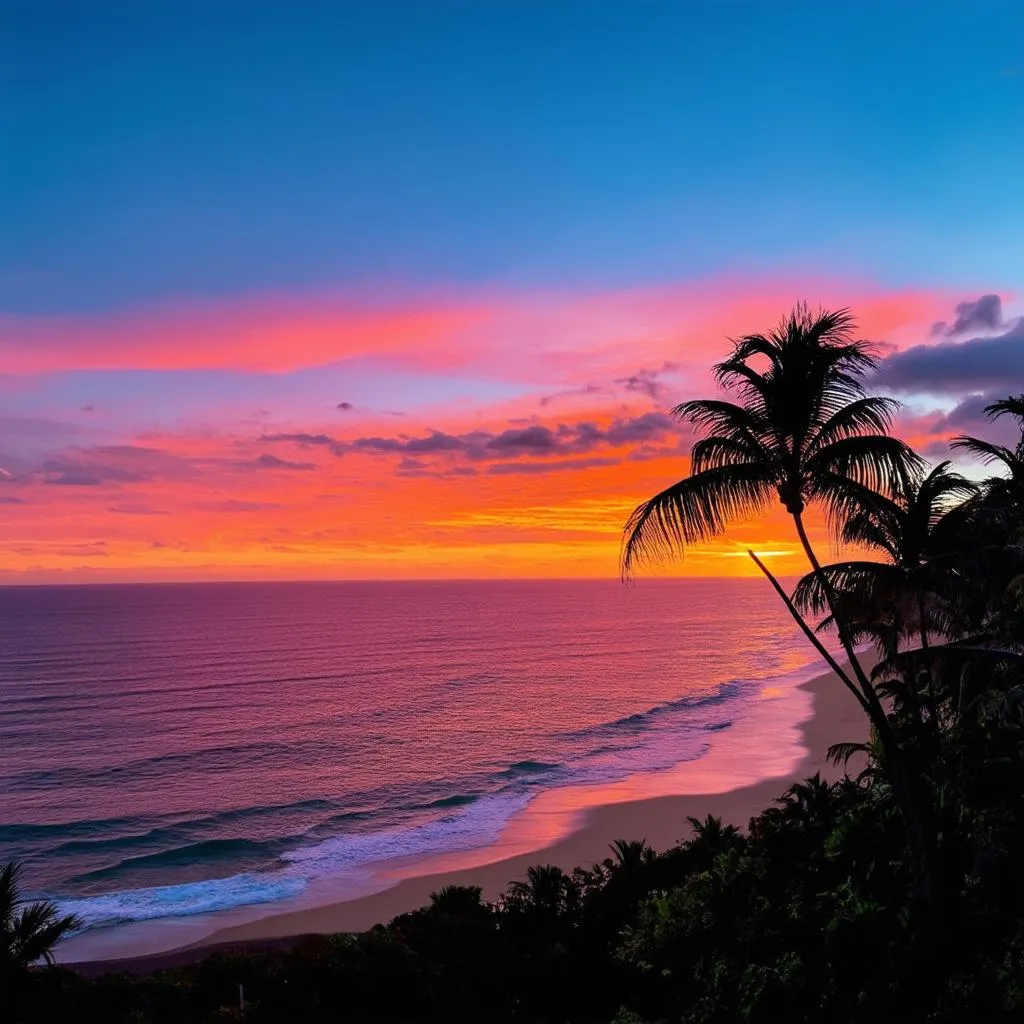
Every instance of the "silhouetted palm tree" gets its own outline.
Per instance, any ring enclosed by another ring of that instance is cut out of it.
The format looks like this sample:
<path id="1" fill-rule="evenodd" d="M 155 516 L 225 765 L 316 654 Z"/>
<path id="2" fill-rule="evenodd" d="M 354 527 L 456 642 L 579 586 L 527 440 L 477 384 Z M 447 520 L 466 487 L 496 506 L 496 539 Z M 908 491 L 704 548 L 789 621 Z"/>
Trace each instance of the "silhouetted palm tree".
<path id="1" fill-rule="evenodd" d="M 14 862 L 9 862 L 0 872 L 0 976 L 25 969 L 39 961 L 54 964 L 53 950 L 57 943 L 69 933 L 82 927 L 84 922 L 76 915 L 61 915 L 58 908 L 49 901 L 27 902 L 23 897 L 21 887 L 22 867 Z"/>
<path id="2" fill-rule="evenodd" d="M 573 880 L 559 867 L 554 865 L 537 865 L 527 869 L 527 880 L 514 882 L 509 886 L 508 894 L 511 901 L 525 910 L 545 919 L 555 919 L 567 909 Z"/>
<path id="3" fill-rule="evenodd" d="M 645 839 L 637 840 L 631 840 L 617 839 L 610 846 L 614 856 L 605 862 L 613 872 L 624 873 L 631 873 L 651 863 L 655 858 L 655 853 Z"/>
<path id="4" fill-rule="evenodd" d="M 430 910 L 438 913 L 464 917 L 486 916 L 489 912 L 489 908 L 482 900 L 482 887 L 474 886 L 445 885 L 439 891 L 430 893 Z"/>
<path id="5" fill-rule="evenodd" d="M 719 536 L 731 521 L 765 512 L 778 500 L 792 517 L 801 545 L 814 571 L 821 568 L 806 531 L 804 513 L 809 504 L 822 505 L 836 530 L 857 510 L 864 489 L 891 494 L 915 473 L 920 462 L 904 443 L 886 434 L 898 404 L 890 398 L 866 395 L 864 380 L 876 362 L 869 343 L 853 339 L 854 320 L 847 310 L 812 312 L 800 305 L 771 333 L 749 335 L 736 341 L 731 355 L 713 368 L 716 381 L 740 400 L 691 400 L 678 405 L 673 412 L 701 435 L 692 448 L 691 474 L 637 507 L 627 523 L 622 568 L 628 576 L 640 562 L 681 554 L 686 546 Z M 840 620 L 839 635 L 863 690 L 871 688 Z"/>
<path id="6" fill-rule="evenodd" d="M 969 452 L 987 465 L 995 465 L 1006 469 L 1009 474 L 1009 483 L 1018 490 L 1024 486 L 1024 394 L 1003 399 L 987 406 L 985 412 L 989 419 L 993 421 L 1007 414 L 1017 419 L 1021 437 L 1014 449 L 968 436 L 959 436 L 951 441 L 951 447 Z"/>
<path id="7" fill-rule="evenodd" d="M 694 816 L 687 816 L 687 820 L 693 830 L 693 836 L 684 843 L 685 848 L 690 857 L 699 865 L 699 869 L 706 869 L 717 856 L 733 848 L 741 838 L 740 830 L 732 825 L 725 825 L 721 818 L 709 814 L 702 820 Z"/>
<path id="8" fill-rule="evenodd" d="M 841 612 L 854 639 L 873 638 L 882 656 L 892 657 L 901 642 L 914 636 L 927 649 L 930 632 L 950 636 L 958 630 L 947 594 L 955 582 L 956 560 L 962 551 L 969 510 L 963 503 L 977 493 L 977 486 L 950 470 L 950 462 L 941 463 L 920 481 L 912 480 L 893 496 L 864 491 L 859 508 L 842 525 L 841 538 L 846 543 L 875 548 L 887 557 L 888 562 L 848 561 L 825 566 L 821 573 L 810 573 L 801 580 L 793 592 L 794 603 L 802 610 L 821 615 L 829 610 L 829 599 L 821 580 L 826 579 L 841 605 Z"/>
<path id="9" fill-rule="evenodd" d="M 750 553 L 785 602 L 801 628 L 867 713 L 886 749 L 922 892 L 928 889 L 925 840 L 908 772 L 879 696 L 855 655 L 853 638 L 841 615 L 836 595 L 809 541 L 803 516 L 808 504 L 822 505 L 834 532 L 859 511 L 865 491 L 894 495 L 920 472 L 922 462 L 904 443 L 886 433 L 898 404 L 893 399 L 866 394 L 865 379 L 877 363 L 869 343 L 853 339 L 854 321 L 848 310 L 811 312 L 801 304 L 768 335 L 748 335 L 735 342 L 732 354 L 713 368 L 716 381 L 739 400 L 691 400 L 676 407 L 675 414 L 695 427 L 699 436 L 691 451 L 691 474 L 637 507 L 627 523 L 622 562 L 628 576 L 640 561 L 678 554 L 688 545 L 721 535 L 729 522 L 765 512 L 778 500 L 792 517 L 803 551 L 820 582 L 854 677 L 845 673 L 807 624 L 764 564 Z"/>

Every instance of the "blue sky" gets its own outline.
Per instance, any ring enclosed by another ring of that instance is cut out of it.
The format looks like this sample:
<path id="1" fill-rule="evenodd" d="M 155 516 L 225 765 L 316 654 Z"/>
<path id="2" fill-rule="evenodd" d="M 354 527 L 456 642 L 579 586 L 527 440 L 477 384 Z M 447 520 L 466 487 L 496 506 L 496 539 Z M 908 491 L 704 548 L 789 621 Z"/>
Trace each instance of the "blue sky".
<path id="1" fill-rule="evenodd" d="M 557 0 L 309 3 L 8 1 L 3 36 L 5 169 L 0 307 L 8 312 L 44 313 L 104 310 L 162 299 L 329 287 L 414 290 L 436 282 L 592 288 L 662 281 L 726 270 L 821 266 L 892 282 L 992 286 L 1020 273 L 1024 211 L 1024 5 L 1016 0 L 917 3 L 723 0 L 660 3 Z"/>

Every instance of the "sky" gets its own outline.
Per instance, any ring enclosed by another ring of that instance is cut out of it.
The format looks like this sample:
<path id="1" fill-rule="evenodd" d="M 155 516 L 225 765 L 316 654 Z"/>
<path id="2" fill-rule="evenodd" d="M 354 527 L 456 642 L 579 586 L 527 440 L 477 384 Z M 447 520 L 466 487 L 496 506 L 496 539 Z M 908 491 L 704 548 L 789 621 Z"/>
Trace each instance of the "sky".
<path id="1" fill-rule="evenodd" d="M 799 0 L 382 0 L 324 3 L 3 0 L 0 15 L 0 583 L 213 579 L 616 576 L 622 524 L 634 505 L 687 472 L 688 438 L 667 413 L 677 401 L 714 391 L 707 370 L 738 334 L 770 328 L 796 301 L 851 307 L 883 358 L 875 384 L 904 401 L 897 431 L 937 460 L 954 433 L 999 434 L 981 415 L 986 401 L 1024 387 L 1024 6 L 1018 0 L 803 2 Z M 667 571 L 711 576 L 750 573 L 750 544 L 784 573 L 801 570 L 791 529 L 780 514 L 736 528 Z"/>

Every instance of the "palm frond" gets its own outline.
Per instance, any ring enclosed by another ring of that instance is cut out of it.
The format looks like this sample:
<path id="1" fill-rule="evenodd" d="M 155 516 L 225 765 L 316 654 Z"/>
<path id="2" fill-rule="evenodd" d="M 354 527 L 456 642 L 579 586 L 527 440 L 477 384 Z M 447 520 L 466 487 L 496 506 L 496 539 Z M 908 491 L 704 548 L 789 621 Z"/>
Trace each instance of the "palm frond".
<path id="1" fill-rule="evenodd" d="M 682 553 L 687 545 L 708 540 L 722 533 L 729 521 L 767 510 L 774 497 L 773 476 L 761 463 L 750 462 L 709 469 L 679 481 L 637 507 L 627 521 L 621 562 L 623 575 L 628 577 L 639 564 L 661 561 Z"/>
<path id="2" fill-rule="evenodd" d="M 985 465 L 1000 463 L 1016 477 L 1020 472 L 1021 460 L 1008 447 L 967 436 L 961 435 L 950 441 L 950 447 L 957 450 L 967 451 Z"/>
<path id="3" fill-rule="evenodd" d="M 869 754 L 871 749 L 868 744 L 857 742 L 842 742 L 828 746 L 826 758 L 830 763 L 846 768 L 851 758 L 860 753 Z"/>
<path id="4" fill-rule="evenodd" d="M 885 434 L 901 404 L 894 399 L 876 396 L 867 396 L 855 400 L 839 408 L 828 417 L 807 441 L 805 455 L 810 455 L 837 440 L 866 433 Z"/>
<path id="5" fill-rule="evenodd" d="M 811 572 L 799 580 L 792 593 L 793 602 L 803 612 L 817 615 L 829 610 L 829 599 L 828 588 L 846 604 L 854 602 L 868 604 L 875 600 L 881 591 L 897 586 L 902 572 L 890 564 L 868 561 L 849 561 L 822 566 L 822 575 Z"/>
<path id="6" fill-rule="evenodd" d="M 1024 429 L 1024 393 L 999 400 L 985 407 L 984 411 L 989 418 L 994 420 L 1004 415 L 1011 415 L 1022 420 L 1022 429 Z"/>

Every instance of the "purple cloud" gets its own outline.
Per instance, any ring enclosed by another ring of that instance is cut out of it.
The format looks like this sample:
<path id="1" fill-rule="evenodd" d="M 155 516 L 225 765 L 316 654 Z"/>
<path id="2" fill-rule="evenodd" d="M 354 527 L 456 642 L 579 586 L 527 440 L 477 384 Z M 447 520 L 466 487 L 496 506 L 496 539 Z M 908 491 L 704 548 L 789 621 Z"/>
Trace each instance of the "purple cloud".
<path id="1" fill-rule="evenodd" d="M 929 345 L 918 345 L 889 356 L 880 364 L 876 377 L 877 385 L 901 390 L 965 395 L 970 392 L 1011 391 L 1024 379 L 1024 318 L 1002 321 L 999 302 L 983 302 L 998 296 L 986 296 L 972 304 L 959 304 L 957 322 L 950 328 L 942 327 L 944 341 Z M 999 332 L 960 341 L 947 340 L 959 335 L 961 326 L 972 328 L 983 326 Z"/>

